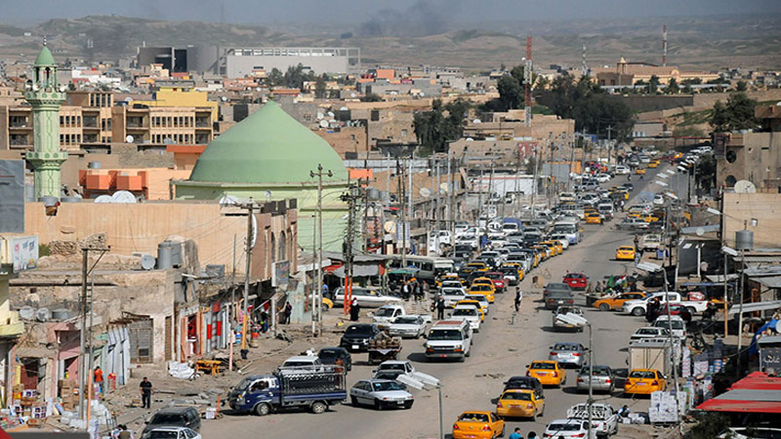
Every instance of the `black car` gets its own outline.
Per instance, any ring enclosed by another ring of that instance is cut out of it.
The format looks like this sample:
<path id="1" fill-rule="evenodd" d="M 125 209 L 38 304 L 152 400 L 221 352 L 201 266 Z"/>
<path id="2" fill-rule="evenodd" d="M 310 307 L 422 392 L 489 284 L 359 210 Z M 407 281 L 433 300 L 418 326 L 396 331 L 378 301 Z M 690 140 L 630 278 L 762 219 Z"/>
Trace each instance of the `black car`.
<path id="1" fill-rule="evenodd" d="M 571 292 L 559 291 L 552 291 L 545 300 L 545 309 L 550 310 L 554 310 L 561 306 L 574 306 L 574 297 Z"/>
<path id="2" fill-rule="evenodd" d="M 341 347 L 324 347 L 318 352 L 318 356 L 322 364 L 327 365 L 331 365 L 336 363 L 337 359 L 341 359 L 345 370 L 349 372 L 352 368 L 352 361 L 350 353 L 345 349 Z"/>
<path id="3" fill-rule="evenodd" d="M 192 407 L 172 407 L 163 409 L 154 414 L 150 420 L 146 422 L 146 426 L 143 431 L 142 435 L 156 428 L 163 427 L 186 427 L 199 432 L 201 425 L 201 419 L 198 411 Z"/>
<path id="4" fill-rule="evenodd" d="M 543 395 L 543 387 L 539 380 L 533 377 L 519 376 L 514 376 L 507 380 L 504 384 L 504 390 L 513 389 L 528 389 L 537 391 L 538 395 Z"/>
<path id="5" fill-rule="evenodd" d="M 340 346 L 350 352 L 367 352 L 369 343 L 372 340 L 376 338 L 380 331 L 376 324 L 350 324 L 347 328 L 340 342 Z"/>
<path id="6" fill-rule="evenodd" d="M 554 292 L 563 292 L 567 293 L 572 294 L 572 289 L 567 283 L 559 282 L 552 282 L 545 285 L 543 292 L 543 300 L 547 300 L 549 295 Z"/>

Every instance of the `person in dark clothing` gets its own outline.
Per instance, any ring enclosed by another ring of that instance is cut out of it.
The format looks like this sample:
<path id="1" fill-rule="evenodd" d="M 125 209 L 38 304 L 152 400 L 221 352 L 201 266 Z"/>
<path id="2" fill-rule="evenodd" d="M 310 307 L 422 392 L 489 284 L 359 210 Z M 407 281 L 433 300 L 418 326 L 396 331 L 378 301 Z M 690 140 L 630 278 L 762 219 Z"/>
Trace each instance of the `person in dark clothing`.
<path id="1" fill-rule="evenodd" d="M 350 306 L 350 320 L 353 321 L 359 321 L 360 306 L 358 302 L 357 298 L 353 298 L 351 303 Z"/>
<path id="2" fill-rule="evenodd" d="M 443 296 L 439 296 L 436 303 L 437 317 L 438 320 L 444 320 L 445 302 Z"/>
<path id="3" fill-rule="evenodd" d="M 285 324 L 289 324 L 290 322 L 291 315 L 292 311 L 292 306 L 290 302 L 287 302 L 284 308 L 283 322 L 281 323 Z"/>
<path id="4" fill-rule="evenodd" d="M 655 316 L 659 309 L 660 305 L 660 301 L 658 297 L 656 297 L 650 302 L 648 304 L 646 312 L 646 320 L 649 322 L 653 322 Z"/>
<path id="5" fill-rule="evenodd" d="M 522 298 L 522 293 L 520 289 L 518 289 L 515 296 L 514 301 L 515 313 L 519 312 L 521 304 Z"/>
<path id="6" fill-rule="evenodd" d="M 147 377 L 144 377 L 139 387 L 142 397 L 142 408 L 151 408 L 151 397 L 153 390 L 153 386 L 151 382 L 149 382 Z"/>

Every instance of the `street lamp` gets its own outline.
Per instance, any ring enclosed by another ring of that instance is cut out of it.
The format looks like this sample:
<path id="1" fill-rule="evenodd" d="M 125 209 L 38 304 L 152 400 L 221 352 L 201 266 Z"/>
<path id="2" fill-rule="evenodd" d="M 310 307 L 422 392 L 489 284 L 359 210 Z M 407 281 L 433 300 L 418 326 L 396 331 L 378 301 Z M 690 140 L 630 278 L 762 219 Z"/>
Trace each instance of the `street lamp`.
<path id="1" fill-rule="evenodd" d="M 593 415 L 592 411 L 593 397 L 592 383 L 593 377 L 593 347 L 592 326 L 588 320 L 581 316 L 573 313 L 567 313 L 565 314 L 558 314 L 556 317 L 556 321 L 565 325 L 570 325 L 581 328 L 587 325 L 589 332 L 589 339 L 588 356 L 589 370 L 588 393 L 587 407 L 588 413 L 588 430 L 587 437 L 592 439 L 592 425 Z"/>
<path id="2" fill-rule="evenodd" d="M 439 417 L 439 439 L 444 439 L 443 409 L 442 384 L 440 380 L 430 375 L 418 372 L 415 372 L 411 375 L 400 375 L 395 379 L 397 381 L 419 390 L 424 390 L 428 391 L 436 389 L 438 393 Z"/>

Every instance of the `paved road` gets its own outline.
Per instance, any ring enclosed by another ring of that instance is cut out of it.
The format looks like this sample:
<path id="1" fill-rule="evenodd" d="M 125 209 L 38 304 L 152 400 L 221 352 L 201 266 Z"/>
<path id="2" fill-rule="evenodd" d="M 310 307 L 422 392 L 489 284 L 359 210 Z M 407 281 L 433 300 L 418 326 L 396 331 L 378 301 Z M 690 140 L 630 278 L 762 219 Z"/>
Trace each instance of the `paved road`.
<path id="1" fill-rule="evenodd" d="M 464 410 L 492 410 L 503 387 L 503 381 L 512 375 L 525 375 L 525 365 L 534 360 L 547 358 L 549 347 L 557 341 L 575 341 L 587 346 L 589 333 L 560 333 L 551 331 L 551 312 L 541 309 L 541 292 L 531 285 L 532 276 L 550 276 L 550 280 L 559 281 L 567 271 L 582 271 L 595 280 L 611 274 L 633 273 L 632 263 L 612 261 L 617 246 L 633 243 L 630 233 L 615 230 L 614 226 L 609 223 L 602 226 L 586 225 L 586 235 L 583 242 L 544 264 L 525 279 L 520 286 L 524 294 L 521 313 L 513 317 L 512 306 L 514 290 L 497 296 L 497 300 L 476 338 L 473 354 L 465 363 L 428 363 L 423 356 L 423 341 L 409 340 L 404 342 L 404 352 L 417 369 L 439 378 L 444 383 L 444 429 L 448 435 L 456 417 Z M 221 420 L 205 422 L 202 431 L 205 439 L 239 437 L 297 438 L 347 439 L 352 438 L 437 438 L 439 433 L 437 393 L 413 390 L 415 404 L 411 410 L 383 411 L 353 407 L 348 404 L 332 407 L 330 412 L 320 415 L 305 413 L 274 414 L 266 417 L 246 416 L 226 416 Z M 617 369 L 625 369 L 627 356 L 624 351 L 631 333 L 644 322 L 641 318 L 587 309 L 584 316 L 593 324 L 594 364 L 606 364 Z M 546 407 L 544 416 L 533 421 L 507 423 L 507 433 L 518 425 L 524 434 L 534 430 L 540 435 L 551 420 L 564 417 L 568 407 L 579 402 L 585 402 L 587 395 L 575 393 L 575 370 L 569 369 L 567 385 L 562 389 L 545 389 Z M 648 399 L 625 399 L 618 390 L 612 395 L 597 395 L 596 400 L 606 400 L 617 408 L 626 403 L 635 411 L 648 411 Z M 372 367 L 365 364 L 366 354 L 359 354 L 353 358 L 359 362 L 348 377 L 348 385 L 372 375 Z M 637 187 L 633 194 L 633 199 L 648 191 L 655 192 L 662 188 L 652 185 L 654 171 L 642 181 L 632 180 Z M 636 429 L 632 434 L 623 437 L 637 437 Z"/>

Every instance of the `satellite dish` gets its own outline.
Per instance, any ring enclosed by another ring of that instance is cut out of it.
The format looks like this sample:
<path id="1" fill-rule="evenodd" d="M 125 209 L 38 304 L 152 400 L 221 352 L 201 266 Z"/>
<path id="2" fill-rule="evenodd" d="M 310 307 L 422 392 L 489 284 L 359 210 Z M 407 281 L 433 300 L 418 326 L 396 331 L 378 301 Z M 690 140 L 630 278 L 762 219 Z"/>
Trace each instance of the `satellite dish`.
<path id="1" fill-rule="evenodd" d="M 51 319 L 51 311 L 47 308 L 41 308 L 36 311 L 36 315 L 35 316 L 37 321 L 41 322 L 45 322 Z"/>
<path id="2" fill-rule="evenodd" d="M 419 193 L 421 197 L 426 198 L 430 197 L 432 192 L 430 189 L 424 187 L 419 190 Z"/>
<path id="3" fill-rule="evenodd" d="M 221 102 L 227 102 L 227 100 L 228 100 L 226 96 L 222 96 L 220 99 L 223 101 Z"/>
<path id="4" fill-rule="evenodd" d="M 483 122 L 479 119 L 474 119 L 473 122 L 473 124 L 479 124 Z"/>
<path id="5" fill-rule="evenodd" d="M 154 257 L 148 254 L 144 254 L 141 258 L 140 263 L 140 267 L 144 270 L 148 271 L 153 269 L 156 265 L 156 261 Z"/>
<path id="6" fill-rule="evenodd" d="M 100 195 L 93 201 L 96 203 L 112 203 L 113 201 L 112 197 L 109 195 Z"/>
<path id="7" fill-rule="evenodd" d="M 345 106 L 344 106 L 340 108 L 340 111 L 349 111 L 349 108 Z"/>
<path id="8" fill-rule="evenodd" d="M 467 142 L 473 142 L 474 140 L 473 138 L 469 137 L 464 140 Z"/>
<path id="9" fill-rule="evenodd" d="M 133 143 L 134 141 L 134 137 L 132 135 L 128 135 L 125 140 L 126 140 L 127 143 Z"/>
<path id="10" fill-rule="evenodd" d="M 237 197 L 230 195 L 224 195 L 219 199 L 219 204 L 222 206 L 234 205 L 238 205 L 239 201 Z"/>
<path id="11" fill-rule="evenodd" d="M 702 236 L 704 235 L 705 231 L 702 227 L 697 227 L 695 231 L 696 235 L 701 237 Z"/>
<path id="12" fill-rule="evenodd" d="M 333 117 L 335 116 L 333 112 L 329 111 L 330 112 L 327 112 L 328 117 L 334 118 Z"/>
<path id="13" fill-rule="evenodd" d="M 316 117 L 318 121 L 319 120 L 324 119 L 324 114 L 320 112 L 318 112 Z"/>
<path id="14" fill-rule="evenodd" d="M 420 92 L 419 95 L 421 97 L 425 97 L 425 93 L 424 92 Z"/>
<path id="15" fill-rule="evenodd" d="M 322 128 L 327 128 L 329 125 L 328 121 L 324 120 L 320 120 L 319 125 Z"/>
<path id="16" fill-rule="evenodd" d="M 267 201 L 269 201 L 270 200 L 272 196 L 272 192 L 268 190 L 264 193 L 265 196 Z"/>
<path id="17" fill-rule="evenodd" d="M 356 93 L 351 93 L 351 98 L 355 98 L 357 96 Z"/>
<path id="18" fill-rule="evenodd" d="M 391 234 L 395 234 L 396 228 L 396 223 L 393 221 L 386 221 L 383 226 L 383 229 L 386 233 Z"/>
<path id="19" fill-rule="evenodd" d="M 756 193 L 756 188 L 754 184 L 747 180 L 740 180 L 735 183 L 734 188 L 734 193 Z"/>
<path id="20" fill-rule="evenodd" d="M 130 192 L 121 190 L 114 193 L 111 197 L 113 203 L 135 204 L 137 201 L 136 197 Z"/>
<path id="21" fill-rule="evenodd" d="M 125 98 L 125 102 L 128 103 L 132 102 L 133 100 L 133 98 L 128 96 L 128 97 Z"/>

